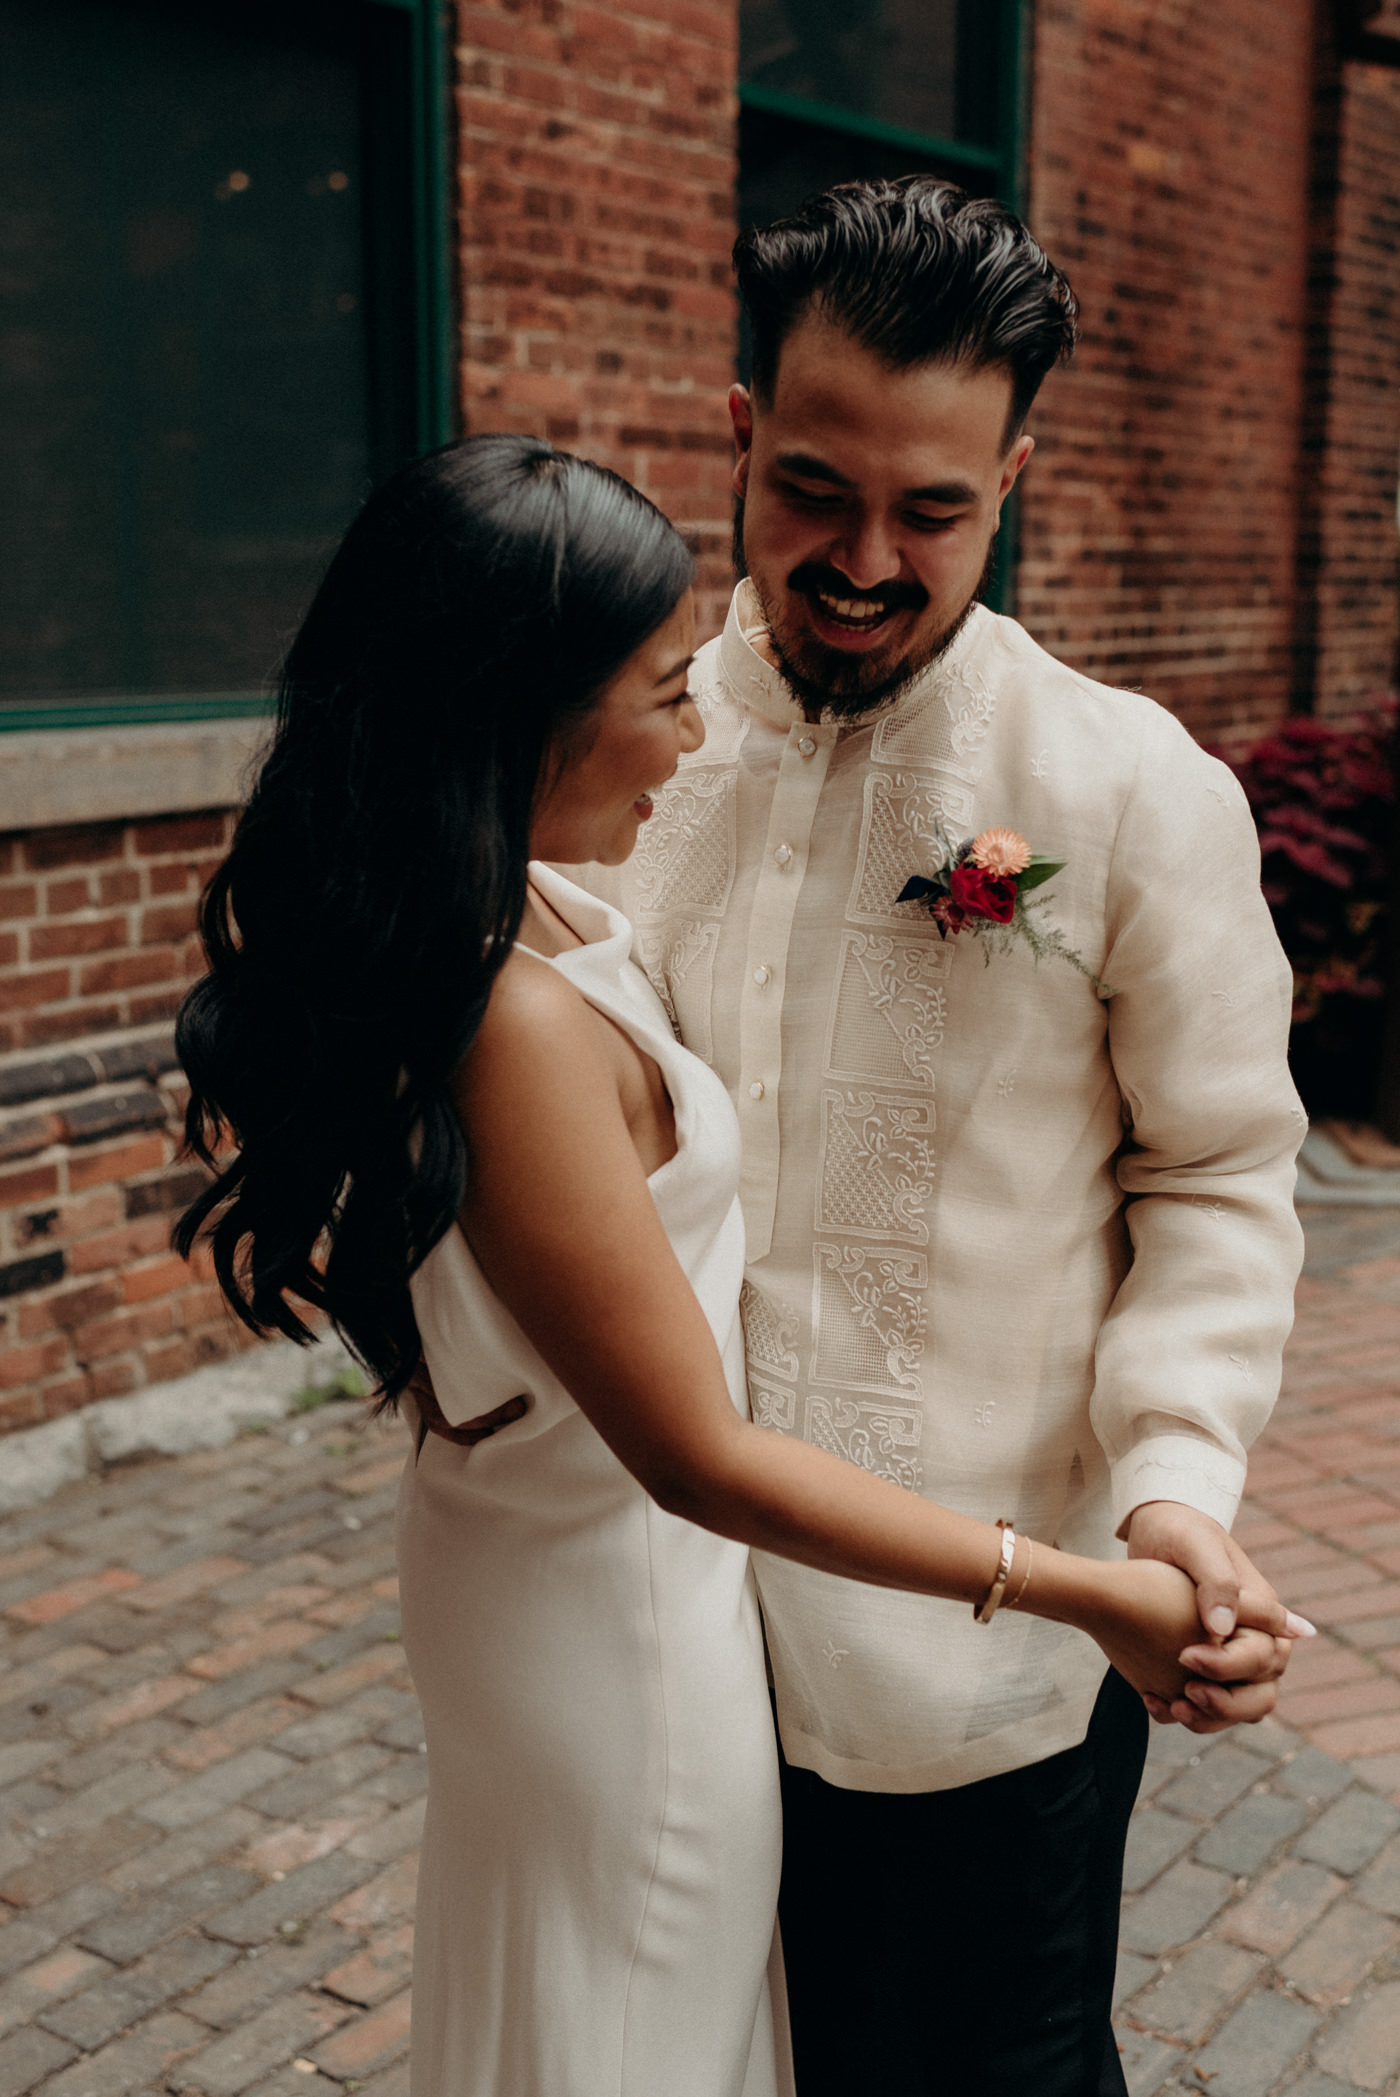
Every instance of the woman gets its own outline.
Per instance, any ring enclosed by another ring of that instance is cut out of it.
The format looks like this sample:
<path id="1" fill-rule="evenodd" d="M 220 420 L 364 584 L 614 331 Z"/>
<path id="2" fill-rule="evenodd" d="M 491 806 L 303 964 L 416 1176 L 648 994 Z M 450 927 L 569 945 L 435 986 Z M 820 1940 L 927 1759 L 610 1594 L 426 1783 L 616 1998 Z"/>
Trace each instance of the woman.
<path id="1" fill-rule="evenodd" d="M 876 1583 L 1040 1613 L 1085 1629 L 1139 1689 L 1173 1693 L 1197 1625 L 1192 1585 L 1171 1567 L 1071 1559 L 939 1507 L 747 1420 L 736 1308 L 743 1261 L 737 1124 L 718 1079 L 675 1043 L 657 999 L 629 962 L 626 922 L 535 862 L 625 859 L 657 789 L 704 734 L 685 687 L 694 630 L 689 559 L 671 527 L 625 482 L 528 438 L 471 439 L 404 470 L 372 499 L 345 539 L 286 663 L 277 739 L 203 910 L 210 969 L 181 1016 L 191 1141 L 222 1172 L 179 1227 L 183 1251 L 207 1224 L 228 1300 L 253 1328 L 305 1335 L 295 1299 L 325 1308 L 395 1402 L 424 1351 L 447 1423 L 498 1410 L 502 1429 L 479 1447 L 419 1432 L 400 1495 L 405 1640 L 426 1719 L 430 1775 L 415 1973 L 415 2097 L 768 2097 L 788 2086 L 766 1983 L 779 1866 L 776 1776 L 748 1545 Z"/>

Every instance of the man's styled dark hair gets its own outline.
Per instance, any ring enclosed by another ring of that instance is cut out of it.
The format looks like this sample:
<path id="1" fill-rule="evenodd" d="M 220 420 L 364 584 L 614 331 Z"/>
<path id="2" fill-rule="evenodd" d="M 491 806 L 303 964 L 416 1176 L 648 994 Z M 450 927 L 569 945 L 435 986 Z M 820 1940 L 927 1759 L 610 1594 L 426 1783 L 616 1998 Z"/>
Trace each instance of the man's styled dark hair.
<path id="1" fill-rule="evenodd" d="M 951 182 L 923 174 L 840 185 L 806 202 L 793 217 L 742 232 L 732 251 L 739 290 L 752 330 L 752 388 L 761 399 L 771 400 L 782 346 L 792 328 L 809 312 L 817 312 L 897 371 L 932 362 L 1007 369 L 1014 389 L 1008 439 L 1019 429 L 1046 374 L 1074 350 L 1079 306 L 1068 282 L 1022 223 L 995 199 L 973 199 Z"/>

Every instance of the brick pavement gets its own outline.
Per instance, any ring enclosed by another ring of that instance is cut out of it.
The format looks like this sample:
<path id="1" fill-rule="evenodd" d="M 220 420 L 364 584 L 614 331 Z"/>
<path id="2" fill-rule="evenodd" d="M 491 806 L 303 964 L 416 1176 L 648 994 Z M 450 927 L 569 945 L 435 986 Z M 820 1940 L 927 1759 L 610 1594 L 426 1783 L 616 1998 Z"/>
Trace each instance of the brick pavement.
<path id="1" fill-rule="evenodd" d="M 260 2097 L 405 2097 L 412 1884 L 427 1765 L 395 1621 L 391 1520 L 402 1433 L 335 1402 L 215 1451 L 118 1469 L 0 1522 L 0 2097 L 120 2097 L 148 2092 Z M 1324 1634 L 1295 1660 L 1277 1722 L 1212 1741 L 1159 1730 L 1134 1828 L 1124 1915 L 1119 2026 L 1133 2097 L 1339 2097 L 1400 2089 L 1400 1212 L 1332 1210 L 1309 1218 L 1310 1254 L 1284 1400 L 1258 1453 L 1240 1534 Z"/>

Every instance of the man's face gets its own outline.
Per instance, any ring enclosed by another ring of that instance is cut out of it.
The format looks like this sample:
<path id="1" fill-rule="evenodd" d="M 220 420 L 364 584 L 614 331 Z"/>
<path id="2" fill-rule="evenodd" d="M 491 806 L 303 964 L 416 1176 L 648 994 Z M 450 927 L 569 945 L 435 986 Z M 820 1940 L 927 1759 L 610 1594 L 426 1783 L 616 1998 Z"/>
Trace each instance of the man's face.
<path id="1" fill-rule="evenodd" d="M 933 364 L 895 372 L 832 323 L 810 315 L 797 323 L 783 345 L 771 401 L 758 401 L 737 385 L 729 395 L 737 457 L 733 486 L 741 505 L 742 555 L 767 619 L 778 664 L 813 718 L 822 711 L 848 717 L 868 711 L 915 676 L 949 644 L 975 598 L 1004 500 L 1031 451 L 1034 440 L 1022 435 L 1006 448 L 1012 381 L 1004 370 Z"/>

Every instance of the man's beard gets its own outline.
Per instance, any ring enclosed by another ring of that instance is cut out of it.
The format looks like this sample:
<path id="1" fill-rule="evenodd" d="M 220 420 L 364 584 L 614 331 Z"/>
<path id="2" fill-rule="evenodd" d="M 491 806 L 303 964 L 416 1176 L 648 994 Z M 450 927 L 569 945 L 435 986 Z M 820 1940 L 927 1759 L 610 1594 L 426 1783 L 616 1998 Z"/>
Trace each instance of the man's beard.
<path id="1" fill-rule="evenodd" d="M 779 670 L 810 717 L 839 722 L 854 721 L 887 705 L 911 686 L 948 650 L 989 585 L 995 565 L 996 540 L 993 534 L 978 585 L 956 618 L 892 665 L 824 644 L 813 636 L 785 634 L 756 579 L 750 575 L 743 546 L 744 501 L 736 501 L 733 537 L 733 562 L 739 578 L 752 581 L 766 621 Z M 814 563 L 803 563 L 788 577 L 788 587 L 800 593 L 816 585 L 837 596 L 851 596 L 855 590 L 847 579 Z M 929 601 L 921 585 L 898 583 L 870 594 L 917 611 Z"/>

